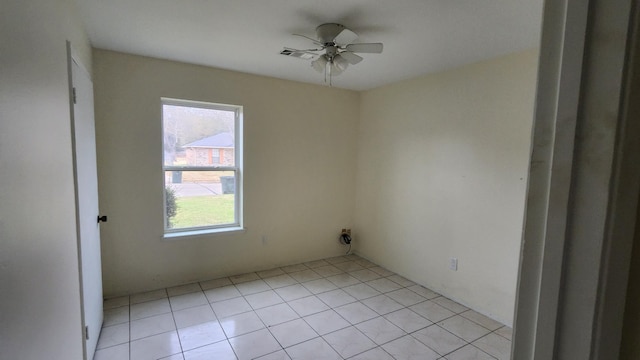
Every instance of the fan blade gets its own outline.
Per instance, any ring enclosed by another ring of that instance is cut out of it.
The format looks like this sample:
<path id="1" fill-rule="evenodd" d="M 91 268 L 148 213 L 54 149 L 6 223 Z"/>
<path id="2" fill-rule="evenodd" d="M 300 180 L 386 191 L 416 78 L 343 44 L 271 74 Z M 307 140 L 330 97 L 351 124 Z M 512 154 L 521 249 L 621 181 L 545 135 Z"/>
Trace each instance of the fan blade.
<path id="1" fill-rule="evenodd" d="M 346 51 L 345 51 L 338 54 L 351 64 L 354 65 L 362 61 L 364 59 L 352 52 Z"/>
<path id="2" fill-rule="evenodd" d="M 315 53 L 303 50 L 299 50 L 285 47 L 279 54 L 284 55 L 304 60 L 316 60 L 319 55 Z"/>
<path id="3" fill-rule="evenodd" d="M 305 52 L 310 53 L 315 55 L 319 55 L 313 52 L 324 50 L 322 48 L 314 49 L 298 49 L 287 47 L 282 47 L 286 50 L 294 51 L 299 52 Z"/>
<path id="4" fill-rule="evenodd" d="M 321 56 L 317 59 L 311 62 L 311 66 L 318 72 L 321 73 L 325 71 L 327 62 L 328 62 L 325 56 L 323 56 L 325 55 Z"/>
<path id="5" fill-rule="evenodd" d="M 302 37 L 307 39 L 311 41 L 315 44 L 321 46 L 325 45 L 323 44 L 317 40 L 307 36 L 299 34 L 293 34 L 291 35 Z"/>
<path id="6" fill-rule="evenodd" d="M 348 29 L 344 28 L 333 40 L 334 43 L 338 45 L 345 46 L 343 45 L 349 44 L 354 41 L 358 38 L 357 34 L 352 31 Z"/>
<path id="7" fill-rule="evenodd" d="M 350 44 L 345 47 L 346 50 L 349 51 L 357 53 L 381 53 L 383 50 L 383 44 L 381 43 L 362 43 L 358 44 Z"/>
<path id="8" fill-rule="evenodd" d="M 306 60 L 314 60 L 316 59 L 321 55 L 313 51 L 320 51 L 323 49 L 306 49 L 302 50 L 286 47 L 284 47 L 284 50 L 280 52 L 280 54 L 294 57 Z"/>

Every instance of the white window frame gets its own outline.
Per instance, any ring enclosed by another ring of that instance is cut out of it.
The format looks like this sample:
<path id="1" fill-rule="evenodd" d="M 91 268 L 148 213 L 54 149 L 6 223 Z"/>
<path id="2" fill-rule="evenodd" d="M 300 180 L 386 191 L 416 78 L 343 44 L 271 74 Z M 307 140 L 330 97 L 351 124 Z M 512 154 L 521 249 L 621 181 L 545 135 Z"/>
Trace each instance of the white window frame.
<path id="1" fill-rule="evenodd" d="M 163 217 L 164 237 L 167 238 L 221 232 L 225 232 L 243 230 L 243 131 L 243 107 L 238 105 L 234 105 L 188 100 L 162 97 L 161 102 L 162 142 L 162 176 L 163 186 L 162 190 L 163 198 Z M 234 166 L 184 166 L 166 165 L 164 157 L 164 115 L 163 106 L 165 105 L 191 107 L 216 110 L 231 111 L 235 113 L 234 122 Z M 191 171 L 234 172 L 235 185 L 234 198 L 234 214 L 235 222 L 228 224 L 212 225 L 206 226 L 182 228 L 175 229 L 171 228 L 167 228 L 166 209 L 166 171 Z"/>

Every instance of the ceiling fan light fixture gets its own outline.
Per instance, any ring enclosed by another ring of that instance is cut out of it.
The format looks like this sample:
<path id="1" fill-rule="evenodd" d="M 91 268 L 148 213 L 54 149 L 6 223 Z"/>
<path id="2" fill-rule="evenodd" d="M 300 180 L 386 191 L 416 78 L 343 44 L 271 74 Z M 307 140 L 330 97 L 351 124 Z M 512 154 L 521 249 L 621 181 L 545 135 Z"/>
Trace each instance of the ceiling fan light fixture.
<path id="1" fill-rule="evenodd" d="M 338 66 L 337 66 L 335 62 L 332 62 L 330 66 L 330 76 L 336 76 L 341 74 L 344 70 Z"/>
<path id="2" fill-rule="evenodd" d="M 316 71 L 321 73 L 325 71 L 327 62 L 329 61 L 325 58 L 327 57 L 323 55 L 318 57 L 319 58 L 311 62 L 311 65 Z"/>
<path id="3" fill-rule="evenodd" d="M 345 58 L 338 54 L 333 59 L 333 64 L 336 68 L 340 69 L 340 72 L 344 71 L 348 67 L 349 63 Z"/>

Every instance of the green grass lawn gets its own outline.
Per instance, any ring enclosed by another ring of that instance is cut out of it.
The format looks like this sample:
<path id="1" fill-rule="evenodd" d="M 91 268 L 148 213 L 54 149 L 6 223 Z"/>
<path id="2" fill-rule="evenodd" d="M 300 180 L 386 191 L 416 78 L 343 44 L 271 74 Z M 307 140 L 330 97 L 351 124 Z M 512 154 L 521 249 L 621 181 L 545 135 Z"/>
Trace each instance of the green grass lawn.
<path id="1" fill-rule="evenodd" d="M 179 228 L 227 224 L 234 222 L 234 194 L 227 194 L 226 195 L 183 197 L 176 197 L 177 211 L 176 216 L 171 220 L 172 228 Z"/>

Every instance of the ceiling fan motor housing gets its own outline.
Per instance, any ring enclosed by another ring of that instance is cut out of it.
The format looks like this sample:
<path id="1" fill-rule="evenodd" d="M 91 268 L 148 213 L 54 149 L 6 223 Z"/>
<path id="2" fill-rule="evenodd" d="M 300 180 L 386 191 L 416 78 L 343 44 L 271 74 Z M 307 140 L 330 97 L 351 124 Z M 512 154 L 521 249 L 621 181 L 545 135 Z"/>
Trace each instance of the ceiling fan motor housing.
<path id="1" fill-rule="evenodd" d="M 326 50 L 326 55 L 329 59 L 333 59 L 338 52 L 338 48 L 336 46 L 332 45 L 331 46 L 327 46 L 325 50 Z"/>

